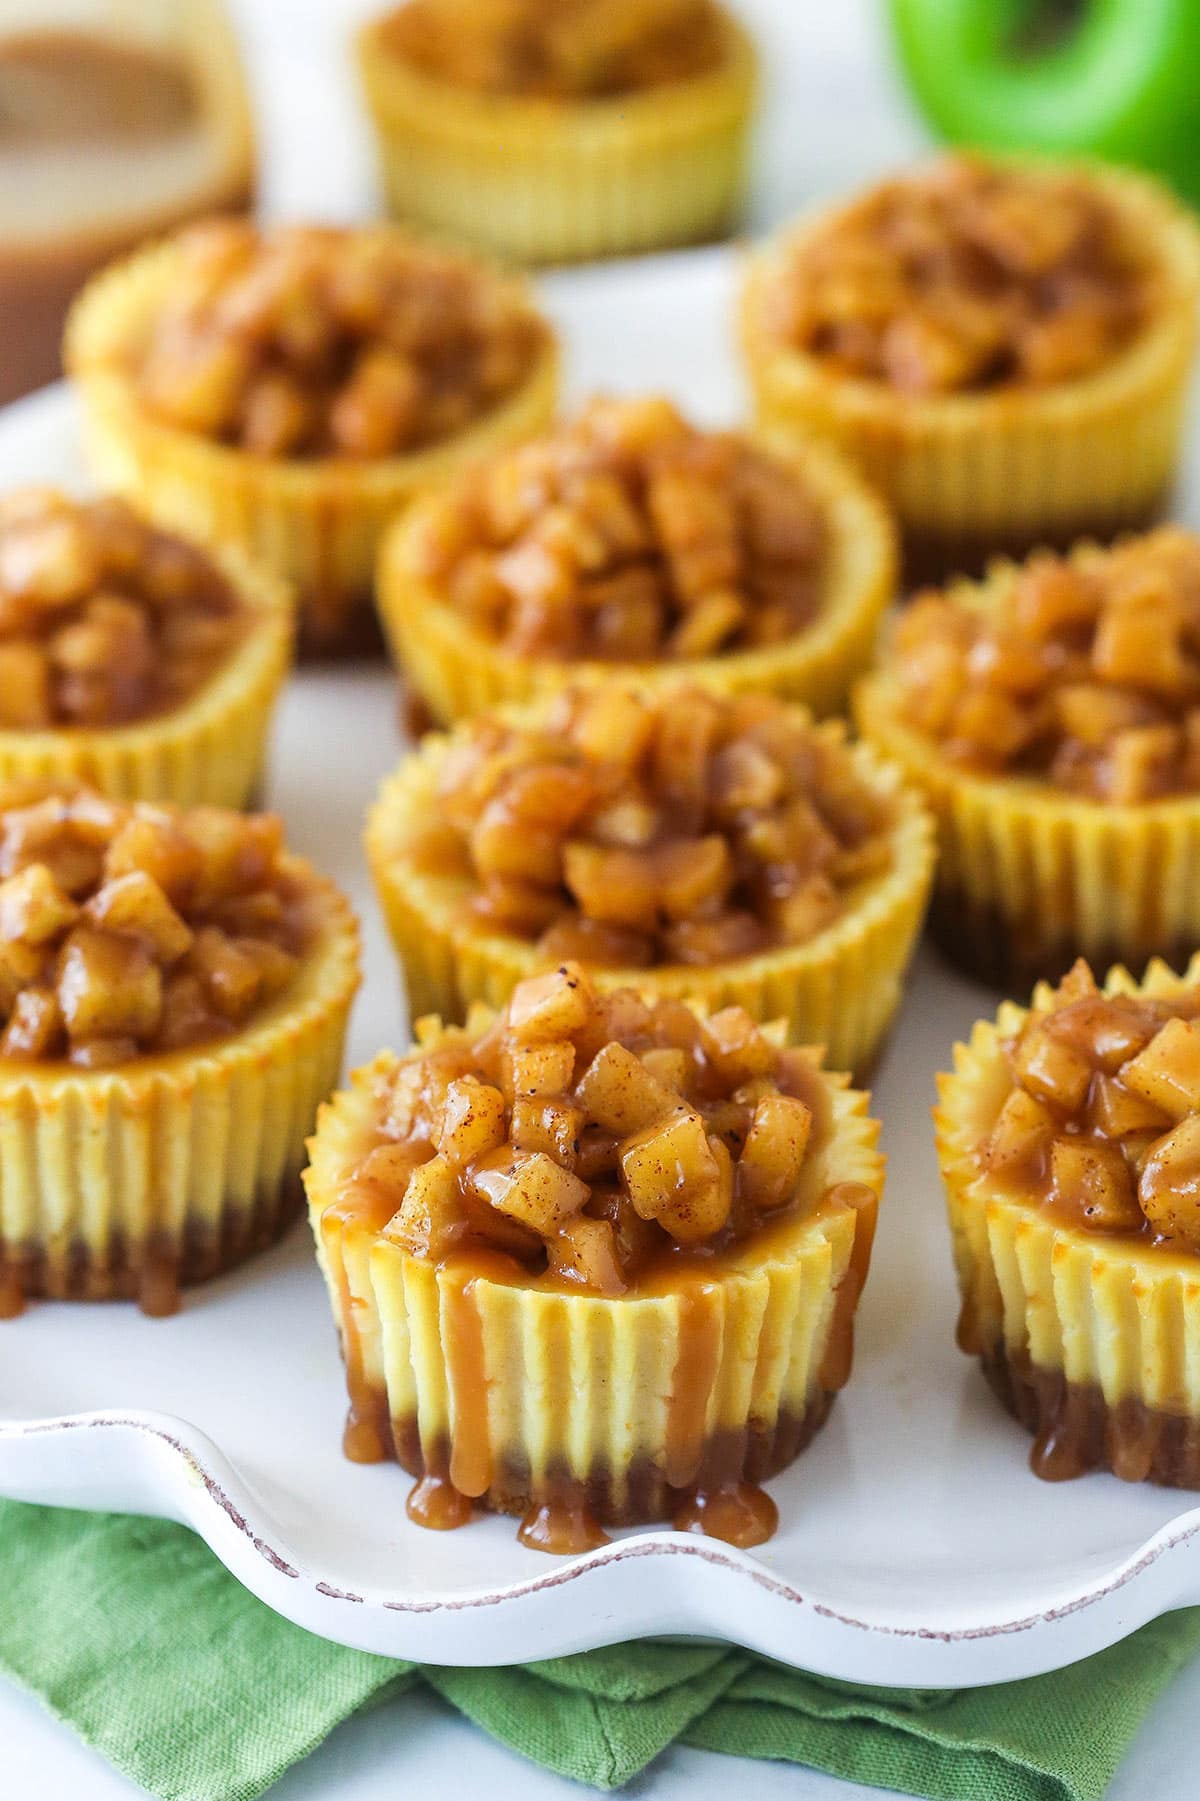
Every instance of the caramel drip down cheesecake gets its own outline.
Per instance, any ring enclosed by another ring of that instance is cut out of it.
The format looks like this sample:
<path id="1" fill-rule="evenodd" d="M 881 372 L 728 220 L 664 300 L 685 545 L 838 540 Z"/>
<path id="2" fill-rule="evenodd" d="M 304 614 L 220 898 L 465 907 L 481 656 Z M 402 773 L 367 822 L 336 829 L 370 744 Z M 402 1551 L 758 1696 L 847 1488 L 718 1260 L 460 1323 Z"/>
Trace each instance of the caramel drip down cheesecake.
<path id="1" fill-rule="evenodd" d="M 1155 953 L 1182 963 L 1200 940 L 1200 538 L 1174 526 L 1103 549 L 1085 544 L 1063 559 L 1041 552 L 1022 565 L 996 564 L 983 584 L 960 582 L 922 596 L 899 618 L 876 671 L 855 692 L 860 730 L 923 791 L 939 821 L 940 853 L 933 917 L 941 943 L 971 970 L 1012 990 L 1061 974 L 1079 954 L 1099 968 L 1118 960 L 1138 969 Z"/>
<path id="2" fill-rule="evenodd" d="M 734 1006 L 713 1014 L 627 989 L 601 995 L 580 965 L 569 963 L 520 983 L 499 1015 L 477 1008 L 463 1029 L 425 1019 L 406 1058 L 384 1052 L 321 1111 L 306 1177 L 312 1225 L 342 1343 L 351 1408 L 344 1447 L 355 1460 L 394 1457 L 418 1479 L 408 1510 L 423 1525 L 461 1525 L 476 1504 L 521 1515 L 521 1540 L 533 1548 L 571 1552 L 603 1541 L 603 1526 L 663 1518 L 748 1545 L 774 1530 L 775 1506 L 757 1485 L 790 1462 L 815 1433 L 850 1372 L 854 1313 L 867 1270 L 883 1170 L 866 1097 Z"/>
<path id="3" fill-rule="evenodd" d="M 51 488 L 24 488 L 0 496 L 0 782 L 29 777 L 84 781 L 122 798 L 244 805 L 260 775 L 271 712 L 290 659 L 293 605 L 286 587 L 228 553 L 209 553 L 182 537 L 157 529 L 119 500 L 77 501 Z"/>
<path id="4" fill-rule="evenodd" d="M 438 719 L 446 723 L 494 705 L 622 675 L 650 687 L 681 674 L 722 692 L 766 691 L 804 701 L 821 714 L 838 710 L 849 683 L 869 662 L 881 614 L 893 592 L 895 569 L 893 530 L 883 507 L 840 457 L 816 445 L 779 452 L 736 432 L 711 432 L 690 424 L 669 400 L 653 396 L 640 399 L 598 399 L 549 435 L 490 459 L 418 504 L 387 536 L 381 552 L 377 598 L 383 624 L 401 673 Z"/>
<path id="5" fill-rule="evenodd" d="M 367 853 L 405 973 L 412 1010 L 461 1019 L 473 1000 L 499 1006 L 523 977 L 569 958 L 585 963 L 604 989 L 634 983 L 648 992 L 703 999 L 713 1010 L 737 1003 L 761 1021 L 782 1016 L 797 1040 L 823 1043 L 835 1064 L 861 1071 L 869 1064 L 893 1015 L 933 870 L 931 824 L 921 804 L 869 750 L 848 744 L 841 721 L 814 723 L 806 711 L 761 694 L 729 698 L 686 687 L 645 693 L 612 684 L 560 696 L 539 708 L 483 716 L 445 736 L 431 735 L 386 785 L 367 823 Z"/>
<path id="6" fill-rule="evenodd" d="M 760 419 L 786 432 L 821 433 L 848 450 L 893 504 L 904 528 L 909 565 L 941 574 L 973 567 L 990 555 L 1146 524 L 1161 510 L 1173 478 L 1195 341 L 1200 279 L 1200 232 L 1189 212 L 1147 177 L 1102 165 L 957 154 L 904 174 L 787 229 L 751 261 L 742 307 L 743 342 Z"/>
<path id="7" fill-rule="evenodd" d="M 521 282 L 465 255 L 415 240 L 395 229 L 294 226 L 261 232 L 246 222 L 216 221 L 188 230 L 116 264 L 89 284 L 69 318 L 63 355 L 82 397 L 87 448 L 99 477 L 164 523 L 211 542 L 236 544 L 295 585 L 300 592 L 302 640 L 312 650 L 345 650 L 361 644 L 370 625 L 375 553 L 381 529 L 419 488 L 442 479 L 462 463 L 543 427 L 553 409 L 558 371 L 554 338 Z"/>
<path id="8" fill-rule="evenodd" d="M 1155 961 L 1140 984 L 1116 967 L 1100 989 L 1081 960 L 1056 989 L 1040 984 L 1028 1010 L 1005 1002 L 994 1024 L 981 1022 L 955 1054 L 954 1073 L 940 1079 L 937 1135 L 962 1299 L 959 1344 L 978 1357 L 1002 1402 L 1036 1435 L 1030 1463 L 1036 1473 L 1053 1481 L 1102 1467 L 1128 1479 L 1200 1488 L 1200 959 L 1180 977 Z"/>
<path id="9" fill-rule="evenodd" d="M 337 1081 L 346 1016 L 357 982 L 357 931 L 348 906 L 329 882 L 283 848 L 281 824 L 270 816 L 113 801 L 88 790 L 27 786 L 0 794 L 0 1316 L 17 1313 L 26 1295 L 96 1299 L 130 1295 L 150 1314 L 172 1311 L 180 1286 L 231 1267 L 274 1238 L 295 1216 L 304 1141 L 319 1102 Z"/>

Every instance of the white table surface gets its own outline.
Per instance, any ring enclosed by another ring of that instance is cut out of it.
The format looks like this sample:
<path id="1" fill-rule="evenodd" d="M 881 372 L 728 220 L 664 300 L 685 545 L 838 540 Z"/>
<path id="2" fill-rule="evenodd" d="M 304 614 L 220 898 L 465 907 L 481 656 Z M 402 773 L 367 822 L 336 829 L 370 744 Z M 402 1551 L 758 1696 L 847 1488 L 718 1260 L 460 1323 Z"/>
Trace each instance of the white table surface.
<path id="1" fill-rule="evenodd" d="M 924 141 L 891 67 L 881 19 L 882 0 L 732 0 L 757 32 L 769 69 L 749 222 L 761 229 L 819 194 L 858 182 L 911 155 Z M 355 19 L 374 9 L 381 0 L 233 0 L 255 85 L 265 175 L 264 203 L 276 215 L 352 218 L 374 210 L 374 187 L 369 143 L 356 98 L 345 40 Z M 336 1730 L 324 1746 L 271 1789 L 271 1801 L 390 1801 L 402 1792 L 423 1801 L 480 1793 L 505 1801 L 566 1801 L 582 1791 L 504 1752 L 436 1698 L 419 1692 Z M 46 1717 L 34 1700 L 0 1683 L 0 1794 L 4 1801 L 128 1801 L 142 1793 Z M 679 1749 L 669 1751 L 624 1794 L 667 1801 L 709 1801 L 744 1780 L 762 1801 L 866 1801 L 880 1792 L 837 1782 L 791 1766 L 745 1762 Z M 1160 1699 L 1109 1792 L 1107 1801 L 1190 1801 L 1195 1794 L 1194 1757 L 1200 1746 L 1200 1669 L 1197 1663 Z"/>

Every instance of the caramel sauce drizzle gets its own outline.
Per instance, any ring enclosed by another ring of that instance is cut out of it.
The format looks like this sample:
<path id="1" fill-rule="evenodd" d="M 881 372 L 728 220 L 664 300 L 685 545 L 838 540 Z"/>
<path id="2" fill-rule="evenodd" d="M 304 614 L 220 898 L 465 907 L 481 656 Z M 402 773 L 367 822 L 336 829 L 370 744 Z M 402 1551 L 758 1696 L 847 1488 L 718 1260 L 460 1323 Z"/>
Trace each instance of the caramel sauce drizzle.
<path id="1" fill-rule="evenodd" d="M 1055 1482 L 1072 1480 L 1087 1472 L 1091 1465 L 1082 1457 L 1069 1419 L 1060 1415 L 1047 1422 L 1038 1433 L 1029 1454 L 1029 1466 L 1033 1474 L 1046 1481 Z"/>
<path id="2" fill-rule="evenodd" d="M 450 1482 L 464 1496 L 477 1497 L 485 1494 L 492 1482 L 492 1458 L 483 1328 L 475 1291 L 475 1279 L 468 1275 L 464 1281 L 448 1281 L 442 1286 L 443 1330 L 451 1419 Z"/>
<path id="3" fill-rule="evenodd" d="M 351 1462 L 377 1463 L 391 1456 L 391 1435 L 386 1396 L 367 1380 L 357 1319 L 359 1304 L 351 1290 L 345 1254 L 346 1235 L 353 1230 L 370 1230 L 370 1212 L 360 1195 L 326 1207 L 321 1217 L 321 1227 L 328 1263 L 338 1287 L 342 1348 L 349 1405 L 343 1436 L 343 1453 Z"/>
<path id="4" fill-rule="evenodd" d="M 696 1283 L 681 1289 L 678 1301 L 678 1349 L 666 1422 L 664 1472 L 667 1483 L 674 1488 L 688 1489 L 697 1478 L 706 1443 L 708 1409 L 719 1366 L 722 1334 L 721 1290 L 715 1285 Z"/>
<path id="5" fill-rule="evenodd" d="M 818 1376 L 820 1387 L 834 1392 L 845 1386 L 851 1374 L 854 1348 L 854 1324 L 858 1302 L 868 1273 L 877 1213 L 877 1196 L 869 1187 L 858 1183 L 836 1184 L 829 1192 L 830 1202 L 854 1210 L 855 1228 L 848 1265 L 835 1292 L 833 1314 Z"/>
<path id="6" fill-rule="evenodd" d="M 705 1534 L 744 1549 L 767 1541 L 778 1527 L 778 1507 L 764 1489 L 742 1478 L 748 1430 L 713 1433 L 708 1416 L 720 1368 L 724 1323 L 721 1286 L 706 1274 L 718 1260 L 692 1252 L 661 1260 L 672 1265 L 678 1309 L 678 1343 L 665 1425 L 662 1477 L 679 1494 L 671 1520 L 676 1530 Z M 426 1469 L 407 1497 L 406 1512 L 416 1524 L 435 1530 L 455 1530 L 473 1517 L 473 1501 L 488 1494 L 495 1476 L 483 1326 L 475 1287 L 480 1279 L 506 1280 L 511 1274 L 511 1260 L 496 1252 L 458 1253 L 441 1264 L 442 1333 L 450 1408 L 450 1443 L 419 1448 Z M 322 1224 L 331 1268 L 336 1272 L 344 1323 L 343 1348 L 351 1403 L 343 1445 L 354 1461 L 376 1461 L 394 1453 L 385 1397 L 366 1379 L 343 1248 L 347 1232 L 378 1233 L 391 1213 L 391 1196 L 366 1194 L 360 1184 L 323 1213 Z M 855 1213 L 855 1231 L 846 1269 L 837 1289 L 829 1335 L 819 1373 L 820 1385 L 831 1392 L 848 1380 L 852 1358 L 854 1314 L 869 1264 L 878 1197 L 864 1184 L 844 1183 L 829 1189 L 828 1200 Z M 568 1477 L 559 1482 L 542 1479 L 516 1533 L 527 1549 L 576 1556 L 610 1541 L 591 1510 L 586 1482 Z M 570 1371 L 561 1360 L 547 1371 L 547 1403 L 560 1417 L 570 1402 Z M 685 1255 L 688 1259 L 685 1281 L 678 1282 Z"/>
<path id="7" fill-rule="evenodd" d="M 1096 1468 L 1094 1420 L 1095 1402 L 1087 1387 L 1052 1378 L 1041 1383 L 1043 1418 L 1028 1456 L 1031 1471 L 1042 1480 L 1056 1482 L 1073 1480 Z M 1162 1419 L 1146 1406 L 1134 1402 L 1110 1410 L 1106 1435 L 1108 1460 L 1114 1473 L 1127 1482 L 1140 1482 L 1148 1479 L 1155 1460 Z"/>
<path id="8" fill-rule="evenodd" d="M 0 1258 L 0 1320 L 15 1319 L 23 1313 L 25 1306 L 24 1286 L 19 1265 L 12 1260 Z"/>
<path id="9" fill-rule="evenodd" d="M 1028 1460 L 1033 1473 L 1044 1481 L 1069 1481 L 1098 1469 L 1109 1469 L 1125 1481 L 1156 1483 L 1179 1488 L 1200 1489 L 1200 1459 L 1194 1423 L 1188 1412 L 1149 1406 L 1133 1394 L 1111 1403 L 1097 1383 L 1069 1381 L 1062 1370 L 1036 1365 L 1027 1350 L 1014 1348 L 1003 1342 L 983 1346 L 983 1372 L 1002 1403 L 1034 1436 Z"/>
<path id="10" fill-rule="evenodd" d="M 158 1318 L 169 1317 L 178 1311 L 180 1303 L 180 1277 L 178 1256 L 172 1251 L 148 1248 L 143 1253 L 138 1278 L 137 1300 L 141 1310 L 147 1317 Z"/>

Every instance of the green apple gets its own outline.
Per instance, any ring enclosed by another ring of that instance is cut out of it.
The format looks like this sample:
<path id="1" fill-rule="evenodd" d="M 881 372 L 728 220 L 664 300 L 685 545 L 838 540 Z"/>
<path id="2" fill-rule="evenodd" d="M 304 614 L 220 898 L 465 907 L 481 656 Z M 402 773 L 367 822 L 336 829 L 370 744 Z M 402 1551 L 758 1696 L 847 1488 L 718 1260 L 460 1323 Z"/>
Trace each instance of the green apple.
<path id="1" fill-rule="evenodd" d="M 1189 199 L 1200 200 L 1200 0 L 888 0 L 900 56 L 921 106 L 933 125 L 950 140 L 985 147 L 1092 153 L 1159 172 Z"/>

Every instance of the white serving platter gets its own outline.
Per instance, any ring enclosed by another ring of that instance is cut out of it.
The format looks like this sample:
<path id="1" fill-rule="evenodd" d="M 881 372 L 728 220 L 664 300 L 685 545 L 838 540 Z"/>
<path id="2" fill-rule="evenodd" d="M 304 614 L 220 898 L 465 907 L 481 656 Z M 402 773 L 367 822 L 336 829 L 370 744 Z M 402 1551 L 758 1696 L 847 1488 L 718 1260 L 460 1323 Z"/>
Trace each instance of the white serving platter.
<path id="1" fill-rule="evenodd" d="M 955 1298 L 929 1125 L 934 1073 L 991 998 L 922 952 L 875 1091 L 891 1165 L 872 1273 L 861 1310 L 854 1378 L 813 1446 L 771 1486 L 782 1516 L 778 1536 L 752 1554 L 666 1530 L 626 1530 L 599 1552 L 560 1561 L 519 1546 L 511 1519 L 481 1517 L 461 1531 L 437 1535 L 410 1524 L 403 1509 L 409 1481 L 396 1466 L 352 1466 L 339 1452 L 345 1393 L 329 1315 L 305 1226 L 243 1271 L 188 1293 L 177 1318 L 147 1321 L 130 1306 L 34 1305 L 0 1329 L 0 1494 L 29 1501 L 140 1512 L 187 1522 L 262 1601 L 319 1635 L 367 1650 L 433 1662 L 488 1664 L 538 1659 L 645 1635 L 685 1634 L 724 1639 L 828 1676 L 888 1685 L 972 1685 L 1037 1674 L 1105 1647 L 1166 1610 L 1200 1601 L 1200 1510 L 1184 1496 L 1099 1475 L 1052 1487 L 1027 1471 L 1028 1442 L 953 1343 Z M 378 781 L 401 753 L 393 686 L 380 670 L 346 668 L 296 677 L 279 718 L 269 799 L 286 817 L 290 840 L 348 888 L 365 923 L 366 975 L 348 1046 L 354 1063 L 405 1037 L 404 1001 L 358 851 L 361 815 Z M 707 252 L 549 279 L 544 294 L 566 337 L 570 390 L 666 388 L 705 421 L 735 420 L 742 400 L 729 329 L 735 267 L 729 252 Z M 25 479 L 83 482 L 73 398 L 58 387 L 0 414 L 0 487 Z M 1200 482 L 1187 478 L 1182 489 L 1195 514 Z"/>

